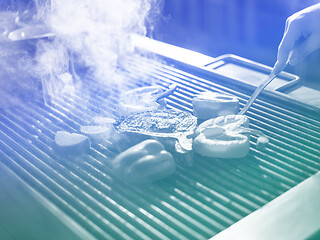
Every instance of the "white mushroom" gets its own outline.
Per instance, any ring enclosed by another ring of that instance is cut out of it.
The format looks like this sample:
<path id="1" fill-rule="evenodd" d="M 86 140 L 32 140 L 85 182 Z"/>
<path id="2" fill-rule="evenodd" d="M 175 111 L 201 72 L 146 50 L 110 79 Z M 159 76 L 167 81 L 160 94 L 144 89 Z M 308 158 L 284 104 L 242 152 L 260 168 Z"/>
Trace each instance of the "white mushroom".
<path id="1" fill-rule="evenodd" d="M 71 155 L 78 155 L 87 152 L 90 147 L 90 142 L 88 137 L 80 134 L 75 133 L 71 133 L 64 131 L 57 131 L 55 135 L 55 145 L 56 149 L 59 153 Z"/>
<path id="2" fill-rule="evenodd" d="M 235 97 L 231 95 L 224 94 L 216 92 L 203 92 L 194 97 L 193 102 L 193 114 L 201 120 L 206 120 L 211 118 L 215 118 L 219 116 L 224 116 L 228 115 L 237 114 L 239 110 L 239 100 Z"/>
<path id="3" fill-rule="evenodd" d="M 93 141 L 97 143 L 101 142 L 104 140 L 108 139 L 113 128 L 113 125 L 111 124 L 108 126 L 94 126 L 96 125 L 82 126 L 80 127 L 80 131 L 85 135 L 87 136 Z"/>

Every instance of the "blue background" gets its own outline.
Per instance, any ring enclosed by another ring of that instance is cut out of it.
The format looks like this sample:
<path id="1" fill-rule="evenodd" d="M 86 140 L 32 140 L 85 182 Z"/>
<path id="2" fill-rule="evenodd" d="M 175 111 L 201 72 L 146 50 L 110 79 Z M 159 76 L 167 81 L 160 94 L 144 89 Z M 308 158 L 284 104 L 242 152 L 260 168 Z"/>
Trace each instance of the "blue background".
<path id="1" fill-rule="evenodd" d="M 295 12 L 319 2 L 318 0 L 209 0 L 158 0 L 162 2 L 162 9 L 161 16 L 153 20 L 154 30 L 150 31 L 150 36 L 155 39 L 189 49 L 215 57 L 223 54 L 232 53 L 273 67 L 276 60 L 277 49 L 283 34 L 286 19 Z M 286 71 L 296 74 L 301 77 L 303 83 L 308 86 L 315 88 L 320 89 L 320 51 L 316 51 L 295 67 L 287 66 Z M 20 11 L 23 9 L 33 8 L 33 1 L 29 0 L 2 0 L 0 3 L 0 10 L 5 10 Z"/>
<path id="2" fill-rule="evenodd" d="M 162 41 L 200 52 L 213 57 L 228 53 L 231 53 L 272 66 L 276 62 L 277 49 L 283 34 L 286 19 L 295 12 L 319 2 L 315 0 L 306 1 L 300 0 L 189 0 L 165 0 L 163 7 L 163 16 L 159 21 L 153 34 L 154 38 Z M 320 89 L 320 59 L 319 50 L 293 68 L 289 66 L 285 70 L 299 75 L 306 84 L 312 87 L 316 87 Z"/>

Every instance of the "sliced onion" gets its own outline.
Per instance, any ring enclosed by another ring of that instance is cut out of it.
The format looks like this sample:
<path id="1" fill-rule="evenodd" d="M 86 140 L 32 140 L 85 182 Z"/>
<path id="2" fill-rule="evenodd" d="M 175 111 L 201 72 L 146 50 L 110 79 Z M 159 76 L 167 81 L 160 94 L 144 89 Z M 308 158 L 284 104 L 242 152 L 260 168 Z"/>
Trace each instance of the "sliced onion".
<path id="1" fill-rule="evenodd" d="M 213 158 L 240 158 L 245 157 L 248 153 L 250 144 L 248 136 L 241 134 L 233 133 L 229 133 L 225 131 L 225 129 L 218 127 L 209 127 L 202 130 L 195 138 L 193 143 L 193 147 L 196 152 L 203 156 Z"/>
<path id="2" fill-rule="evenodd" d="M 249 128 L 249 121 L 247 117 L 243 115 L 230 115 L 226 116 L 223 116 L 213 119 L 208 120 L 199 125 L 195 132 L 194 136 L 193 147 L 196 152 L 203 156 L 214 158 L 240 158 L 244 157 L 249 153 L 250 141 L 250 135 L 252 134 L 258 136 L 257 148 L 261 149 L 265 148 L 269 141 L 267 137 L 260 131 Z"/>

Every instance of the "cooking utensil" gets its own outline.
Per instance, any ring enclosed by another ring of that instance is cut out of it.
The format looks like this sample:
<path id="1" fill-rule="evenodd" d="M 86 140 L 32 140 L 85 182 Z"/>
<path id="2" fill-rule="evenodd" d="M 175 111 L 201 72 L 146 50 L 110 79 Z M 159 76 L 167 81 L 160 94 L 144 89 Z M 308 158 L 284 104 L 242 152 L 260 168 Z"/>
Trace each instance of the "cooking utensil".
<path id="1" fill-rule="evenodd" d="M 274 68 L 269 75 L 254 92 L 246 104 L 241 110 L 238 114 L 239 115 L 244 115 L 248 110 L 251 106 L 255 100 L 261 92 L 272 80 L 276 78 L 283 69 L 279 70 L 281 71 L 274 72 Z"/>
<path id="2" fill-rule="evenodd" d="M 8 34 L 8 39 L 12 41 L 19 41 L 33 39 L 44 38 L 48 37 L 52 37 L 55 35 L 47 25 L 42 24 L 38 24 L 36 25 L 30 25 L 17 29 L 13 31 Z"/>

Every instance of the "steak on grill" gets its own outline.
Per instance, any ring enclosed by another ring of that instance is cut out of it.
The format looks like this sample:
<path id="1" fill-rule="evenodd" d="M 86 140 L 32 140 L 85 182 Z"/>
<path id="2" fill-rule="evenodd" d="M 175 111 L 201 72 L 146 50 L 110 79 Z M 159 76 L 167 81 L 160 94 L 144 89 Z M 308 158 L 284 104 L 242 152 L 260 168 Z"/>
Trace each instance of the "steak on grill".
<path id="1" fill-rule="evenodd" d="M 170 136 L 174 137 L 182 133 L 189 133 L 193 132 L 196 126 L 197 122 L 197 118 L 192 115 L 191 113 L 183 111 L 170 109 L 165 109 L 163 110 L 147 111 L 129 115 L 122 117 L 114 124 L 115 128 L 118 132 L 131 132 L 140 133 L 146 135 L 161 137 L 170 137 Z"/>
<path id="2" fill-rule="evenodd" d="M 163 139 L 166 146 L 173 149 L 174 155 L 177 161 L 186 166 L 192 166 L 193 162 L 192 145 L 192 137 L 197 124 L 197 118 L 190 113 L 185 111 L 167 109 L 162 110 L 148 111 L 121 117 L 114 125 L 116 130 L 121 133 L 135 133 L 150 137 L 155 137 L 160 140 Z M 175 142 L 168 140 L 173 138 Z"/>

